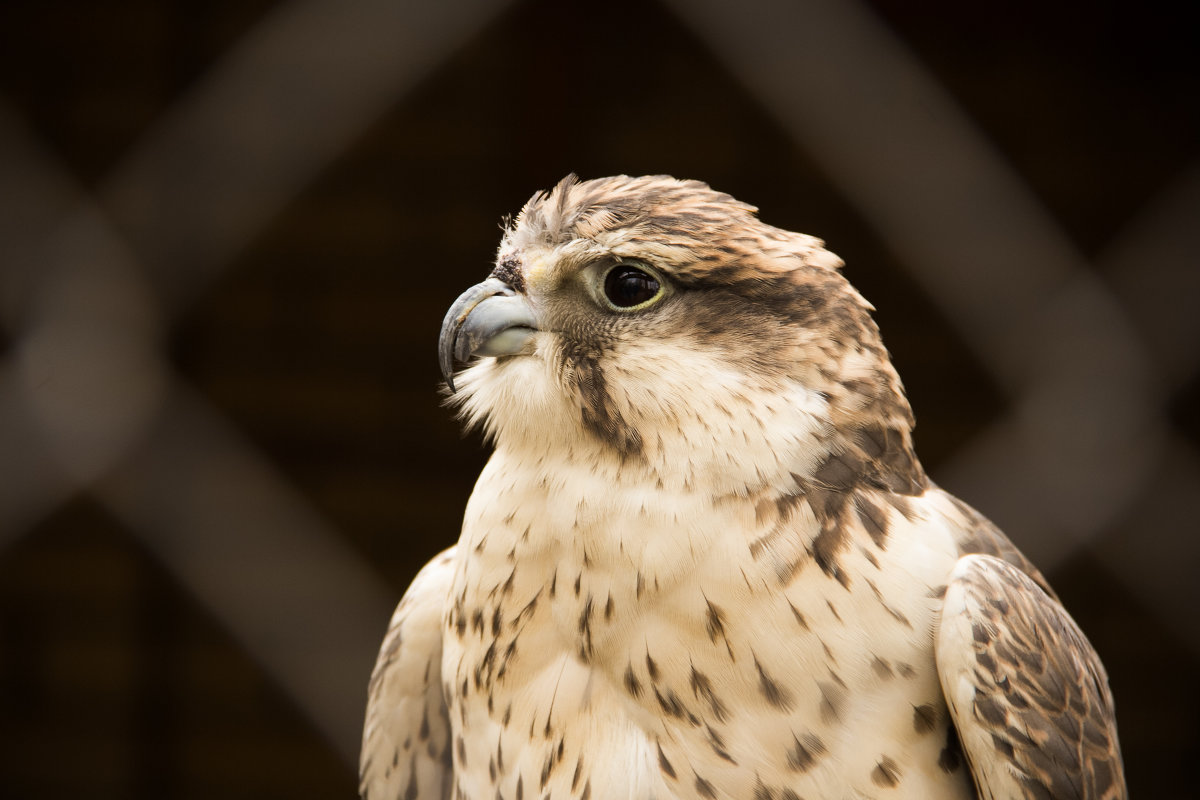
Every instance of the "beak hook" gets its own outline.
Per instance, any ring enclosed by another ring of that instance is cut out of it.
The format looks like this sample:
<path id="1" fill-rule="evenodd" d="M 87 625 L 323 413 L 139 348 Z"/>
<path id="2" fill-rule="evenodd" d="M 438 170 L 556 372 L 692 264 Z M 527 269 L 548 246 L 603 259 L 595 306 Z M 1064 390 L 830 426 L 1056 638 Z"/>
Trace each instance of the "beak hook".
<path id="1" fill-rule="evenodd" d="M 455 360 L 466 361 L 475 355 L 512 355 L 521 352 L 537 329 L 536 322 L 528 303 L 511 286 L 496 278 L 489 278 L 467 290 L 454 301 L 444 318 L 439 337 L 439 363 L 443 377 L 453 394 L 454 390 L 453 371 Z"/>

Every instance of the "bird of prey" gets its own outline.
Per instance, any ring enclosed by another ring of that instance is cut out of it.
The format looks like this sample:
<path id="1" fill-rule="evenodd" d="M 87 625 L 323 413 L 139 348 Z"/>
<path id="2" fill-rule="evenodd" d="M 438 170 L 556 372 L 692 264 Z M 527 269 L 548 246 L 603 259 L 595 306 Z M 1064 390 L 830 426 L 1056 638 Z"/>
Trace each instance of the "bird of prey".
<path id="1" fill-rule="evenodd" d="M 841 274 L 841 263 L 818 239 L 763 224 L 752 207 L 697 181 L 623 176 L 582 182 L 571 177 L 532 198 L 505 232 L 491 276 L 457 298 L 440 333 L 441 366 L 458 408 L 495 446 L 467 505 L 460 540 L 422 569 L 395 611 L 370 682 L 359 790 L 366 799 L 558 800 L 905 798 L 1124 798 L 1126 793 L 1107 676 L 1095 652 L 1036 568 L 985 517 L 930 482 L 912 448 L 913 415 L 866 302 Z M 455 361 L 476 363 L 454 375 Z"/>

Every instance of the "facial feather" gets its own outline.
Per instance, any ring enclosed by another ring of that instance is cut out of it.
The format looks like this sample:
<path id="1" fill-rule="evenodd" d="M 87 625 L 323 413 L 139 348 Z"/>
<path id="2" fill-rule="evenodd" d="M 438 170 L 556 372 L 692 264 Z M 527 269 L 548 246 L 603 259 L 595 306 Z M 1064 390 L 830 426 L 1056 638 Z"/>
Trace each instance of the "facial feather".
<path id="1" fill-rule="evenodd" d="M 488 359 L 464 373 L 459 402 L 467 418 L 510 446 L 520 442 L 540 448 L 585 441 L 627 467 L 636 462 L 661 480 L 674 470 L 684 484 L 708 476 L 726 490 L 745 494 L 796 476 L 809 479 L 831 453 L 874 484 L 911 493 L 926 483 L 911 444 L 912 415 L 866 302 L 840 273 L 841 261 L 812 237 L 775 228 L 756 219 L 754 208 L 698 182 L 662 177 L 618 177 L 584 182 L 568 177 L 548 193 L 535 194 L 503 236 L 494 274 L 517 288 L 542 315 L 532 357 Z M 583 277 L 597 265 L 628 261 L 650 266 L 670 284 L 671 292 L 659 303 L 631 313 L 601 307 L 585 290 Z M 735 453 L 749 448 L 756 456 L 738 470 Z"/>

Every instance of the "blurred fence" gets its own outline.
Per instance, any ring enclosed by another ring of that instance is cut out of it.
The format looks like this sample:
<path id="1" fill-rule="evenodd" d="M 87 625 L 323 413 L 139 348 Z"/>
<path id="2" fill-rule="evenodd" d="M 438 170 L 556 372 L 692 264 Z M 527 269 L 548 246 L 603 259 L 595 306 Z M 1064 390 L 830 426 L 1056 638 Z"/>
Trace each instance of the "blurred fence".
<path id="1" fill-rule="evenodd" d="M 262 453 L 181 378 L 163 353 L 172 324 L 288 202 L 376 120 L 510 5 L 501 1 L 412 2 L 293 0 L 277 5 L 181 97 L 98 184 L 87 188 L 0 96 L 0 313 L 11 342 L 0 375 L 0 545 L 8 546 L 78 493 L 89 495 L 156 554 L 178 582 L 202 602 L 350 763 L 356 756 L 364 682 L 394 591 Z M 1114 236 L 1106 253 L 1089 264 L 990 141 L 907 46 L 868 6 L 842 0 L 796 2 L 668 0 L 666 6 L 715 54 L 868 222 L 947 319 L 1008 398 L 1007 413 L 939 468 L 936 480 L 991 513 L 1046 572 L 1083 550 L 1101 561 L 1193 651 L 1200 655 L 1200 584 L 1190 576 L 1200 557 L 1191 505 L 1200 500 L 1200 466 L 1193 445 L 1172 426 L 1166 401 L 1195 378 L 1200 358 L 1199 168 L 1183 163 L 1171 186 Z M 1191 523 L 1191 534 L 1165 529 Z"/>

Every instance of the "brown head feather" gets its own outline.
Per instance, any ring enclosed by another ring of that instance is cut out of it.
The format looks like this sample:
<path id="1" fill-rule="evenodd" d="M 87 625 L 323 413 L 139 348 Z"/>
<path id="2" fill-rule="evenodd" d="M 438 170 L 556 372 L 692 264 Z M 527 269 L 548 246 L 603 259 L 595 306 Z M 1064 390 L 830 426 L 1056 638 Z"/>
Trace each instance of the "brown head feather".
<path id="1" fill-rule="evenodd" d="M 927 482 L 911 446 L 912 413 L 870 313 L 871 307 L 840 273 L 841 261 L 818 238 L 769 226 L 755 217 L 756 208 L 699 182 L 662 176 L 621 176 L 585 181 L 569 176 L 551 190 L 534 195 L 505 234 L 499 252 L 497 272 L 509 277 L 528 254 L 553 250 L 558 269 L 569 272 L 600 258 L 639 259 L 657 268 L 680 290 L 672 300 L 699 343 L 760 374 L 791 377 L 827 398 L 836 434 L 829 450 L 852 468 L 854 479 L 902 493 L 919 492 Z M 603 384 L 603 359 L 591 359 L 586 372 Z M 604 342 L 588 341 L 585 347 L 564 348 L 564 352 L 604 352 Z M 610 429 L 621 429 L 620 420 L 604 419 Z M 594 404 L 584 418 L 596 418 Z"/>

